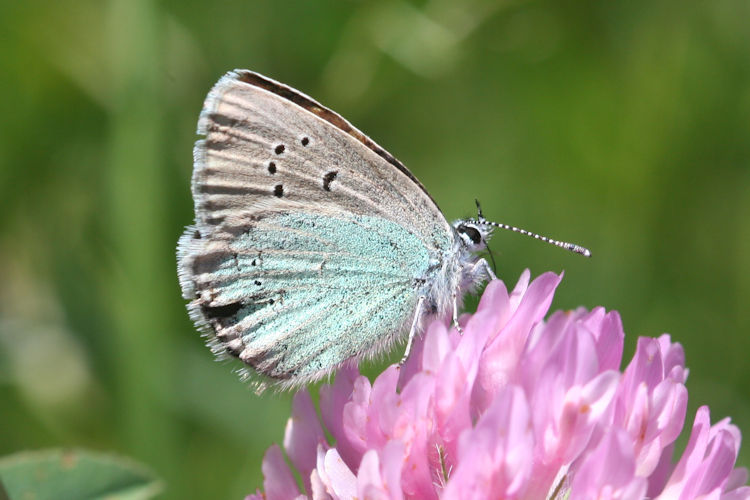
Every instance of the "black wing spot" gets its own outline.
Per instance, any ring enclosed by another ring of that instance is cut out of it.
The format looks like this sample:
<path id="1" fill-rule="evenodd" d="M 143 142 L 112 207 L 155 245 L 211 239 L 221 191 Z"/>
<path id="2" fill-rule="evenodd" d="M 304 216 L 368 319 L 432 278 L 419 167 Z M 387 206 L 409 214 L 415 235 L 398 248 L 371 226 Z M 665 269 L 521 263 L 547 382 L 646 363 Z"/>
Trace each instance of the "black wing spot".
<path id="1" fill-rule="evenodd" d="M 327 173 L 326 173 L 323 178 L 323 189 L 327 191 L 331 191 L 330 185 L 332 182 L 336 177 L 338 173 L 337 171 L 332 171 Z"/>
<path id="2" fill-rule="evenodd" d="M 262 283 L 260 281 L 256 280 L 255 279 L 254 283 L 256 286 L 260 286 Z"/>
<path id="3" fill-rule="evenodd" d="M 284 192 L 282 184 L 277 184 L 274 188 L 273 194 L 275 195 L 273 196 L 279 197 L 279 198 L 283 196 L 283 192 Z"/>
<path id="4" fill-rule="evenodd" d="M 197 239 L 195 240 L 201 239 L 201 235 L 199 231 L 197 230 L 195 230 L 193 234 L 193 239 Z"/>
<path id="5" fill-rule="evenodd" d="M 205 317 L 212 319 L 232 317 L 234 315 L 242 308 L 243 304 L 239 302 L 216 306 L 201 305 L 201 309 Z"/>
<path id="6" fill-rule="evenodd" d="M 275 162 L 272 161 L 268 164 L 267 168 L 269 173 L 273 175 L 274 174 L 275 174 L 277 170 Z"/>
<path id="7" fill-rule="evenodd" d="M 274 150 L 277 155 L 278 155 L 282 154 L 285 150 L 285 145 L 281 144 L 280 144 L 276 146 Z"/>
<path id="8" fill-rule="evenodd" d="M 304 137 L 301 139 L 301 143 L 303 146 L 307 146 L 309 144 L 310 140 L 308 137 Z"/>

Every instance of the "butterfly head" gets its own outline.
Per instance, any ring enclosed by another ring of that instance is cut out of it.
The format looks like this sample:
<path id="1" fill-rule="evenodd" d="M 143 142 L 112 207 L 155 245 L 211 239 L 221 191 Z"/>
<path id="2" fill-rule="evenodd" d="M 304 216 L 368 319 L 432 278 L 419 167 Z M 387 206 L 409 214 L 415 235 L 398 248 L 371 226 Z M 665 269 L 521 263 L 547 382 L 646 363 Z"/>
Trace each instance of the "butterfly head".
<path id="1" fill-rule="evenodd" d="M 462 219 L 454 222 L 454 227 L 458 234 L 463 247 L 468 251 L 472 253 L 479 252 L 485 249 L 494 227 L 486 223 L 482 220 L 470 219 Z"/>
<path id="2" fill-rule="evenodd" d="M 474 253 L 483 251 L 487 246 L 487 242 L 491 236 L 495 226 L 484 218 L 478 201 L 476 201 L 477 207 L 477 217 L 470 219 L 459 219 L 453 223 L 454 228 L 458 234 L 463 248 L 469 252 Z"/>

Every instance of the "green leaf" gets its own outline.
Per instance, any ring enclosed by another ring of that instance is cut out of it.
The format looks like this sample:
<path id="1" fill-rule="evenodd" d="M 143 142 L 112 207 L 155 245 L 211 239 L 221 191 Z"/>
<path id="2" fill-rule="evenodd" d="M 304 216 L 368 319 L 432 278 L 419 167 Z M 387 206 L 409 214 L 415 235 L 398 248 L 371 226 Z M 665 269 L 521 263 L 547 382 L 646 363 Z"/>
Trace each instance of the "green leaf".
<path id="1" fill-rule="evenodd" d="M 53 499 L 58 500 L 93 500 L 97 499 L 118 500 L 138 500 L 151 498 L 161 490 L 161 483 L 148 469 L 126 458 L 80 450 L 60 450 L 54 449 L 29 452 L 22 452 L 0 458 L 0 500 L 8 499 L 39 500 Z"/>

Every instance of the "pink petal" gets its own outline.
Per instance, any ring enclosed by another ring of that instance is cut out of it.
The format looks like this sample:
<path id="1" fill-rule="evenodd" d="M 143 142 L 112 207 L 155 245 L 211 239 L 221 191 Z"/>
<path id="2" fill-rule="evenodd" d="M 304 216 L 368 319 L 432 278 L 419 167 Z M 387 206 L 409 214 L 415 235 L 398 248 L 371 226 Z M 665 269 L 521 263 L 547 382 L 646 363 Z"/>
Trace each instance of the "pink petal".
<path id="1" fill-rule="evenodd" d="M 308 391 L 301 391 L 295 395 L 292 404 L 292 414 L 287 423 L 284 440 L 284 447 L 288 456 L 295 467 L 300 473 L 304 481 L 306 490 L 310 493 L 310 475 L 316 464 L 316 455 L 318 446 L 327 442 Z"/>
<path id="2" fill-rule="evenodd" d="M 439 369 L 439 365 L 445 355 L 452 347 L 448 338 L 448 333 L 447 320 L 443 321 L 436 319 L 424 325 L 426 326 L 425 331 L 415 337 L 410 354 L 404 364 L 399 367 L 400 375 L 398 383 L 398 387 L 403 387 L 415 375 L 421 371 L 432 369 Z M 441 332 L 439 336 L 438 344 L 436 346 L 433 341 L 429 347 L 426 344 L 429 338 L 433 337 L 437 332 Z M 430 349 L 427 354 L 426 349 Z"/>
<path id="3" fill-rule="evenodd" d="M 682 346 L 678 343 L 672 343 L 669 334 L 662 334 L 657 340 L 660 347 L 662 361 L 665 375 L 668 375 L 676 381 L 682 383 L 686 382 L 687 372 L 685 369 L 685 355 Z"/>
<path id="4" fill-rule="evenodd" d="M 295 499 L 300 493 L 293 475 L 285 462 L 280 448 L 276 445 L 272 445 L 267 451 L 264 457 L 262 465 L 262 470 L 264 478 L 264 488 L 267 500 L 276 500 Z"/>
<path id="5" fill-rule="evenodd" d="M 511 298 L 512 316 L 495 338 L 489 341 L 483 353 L 478 376 L 478 381 L 481 386 L 481 391 L 477 393 L 476 403 L 481 411 L 488 405 L 492 395 L 496 393 L 505 385 L 514 381 L 522 352 L 532 327 L 541 320 L 548 309 L 554 294 L 555 289 L 560 281 L 561 277 L 552 273 L 546 273 L 534 280 L 527 289 L 523 285 L 524 275 L 528 280 L 528 274 L 524 273 Z M 518 304 L 514 310 L 514 303 Z"/>
<path id="6" fill-rule="evenodd" d="M 316 468 L 310 475 L 311 493 L 313 500 L 332 500 L 333 498 L 327 491 L 326 487 L 319 475 Z"/>
<path id="7" fill-rule="evenodd" d="M 746 500 L 750 499 L 750 487 L 743 487 L 723 494 L 720 496 L 721 500 Z"/>
<path id="8" fill-rule="evenodd" d="M 336 442 L 336 448 L 349 466 L 358 464 L 361 459 L 361 453 L 352 446 L 348 441 L 344 427 L 344 407 L 350 399 L 354 382 L 358 375 L 356 369 L 349 367 L 343 367 L 337 374 L 333 385 L 322 385 L 319 391 L 320 397 L 319 406 L 323 423 L 325 427 Z"/>
<path id="9" fill-rule="evenodd" d="M 656 427 L 661 435 L 661 439 L 666 445 L 674 441 L 679 435 L 684 425 L 684 420 L 686 415 L 688 395 L 687 390 L 682 383 L 677 383 L 670 379 L 667 379 L 657 386 L 654 391 L 652 397 L 652 403 Z"/>
<path id="10" fill-rule="evenodd" d="M 320 467 L 320 459 L 319 462 L 318 471 L 322 480 L 328 487 L 328 492 L 334 496 L 334 498 L 347 499 L 355 498 L 357 491 L 357 484 L 356 477 L 342 459 L 335 449 L 331 449 L 324 453 L 323 462 L 323 467 Z"/>
<path id="11" fill-rule="evenodd" d="M 725 486 L 726 490 L 729 491 L 737 489 L 745 485 L 748 481 L 748 471 L 744 467 L 740 467 L 733 470 Z"/>
<path id="12" fill-rule="evenodd" d="M 490 282 L 486 287 L 484 292 L 477 307 L 477 314 L 485 312 L 490 312 L 489 322 L 487 326 L 491 333 L 491 337 L 494 337 L 499 330 L 507 323 L 511 313 L 510 297 L 503 281 L 498 279 Z"/>
<path id="13" fill-rule="evenodd" d="M 509 302 L 511 311 L 515 311 L 518 307 L 523 297 L 528 289 L 530 280 L 531 274 L 529 269 L 525 269 L 521 274 L 517 283 L 513 290 L 510 294 L 509 298 Z"/>
<path id="14" fill-rule="evenodd" d="M 607 498 L 627 500 L 643 499 L 646 490 L 646 482 L 644 478 L 636 477 L 633 450 L 630 438 L 625 432 L 617 429 L 611 429 L 604 437 L 590 454 L 583 461 L 575 473 L 571 483 L 570 498 Z"/>
<path id="15" fill-rule="evenodd" d="M 381 454 L 382 460 L 380 467 L 384 488 L 388 495 L 388 498 L 399 500 L 403 499 L 402 486 L 402 468 L 404 464 L 404 447 L 402 443 L 398 441 L 390 441 L 384 448 Z"/>
<path id="16" fill-rule="evenodd" d="M 364 454 L 357 475 L 357 482 L 358 498 L 366 498 L 381 499 L 388 498 L 384 490 L 383 481 L 380 472 L 380 465 L 378 455 L 375 450 L 370 450 Z"/>
<path id="17" fill-rule="evenodd" d="M 346 463 L 352 468 L 356 468 L 361 460 L 362 455 L 367 451 L 368 447 L 382 445 L 386 439 L 379 431 L 377 419 L 373 419 L 378 408 L 371 407 L 371 388 L 369 380 L 363 376 L 359 376 L 354 382 L 350 401 L 344 406 L 343 413 L 344 438 L 354 452 L 354 456 L 357 460 L 353 463 L 346 459 Z"/>
<path id="18" fill-rule="evenodd" d="M 449 341 L 447 328 L 441 323 L 436 321 L 432 323 L 426 332 L 422 360 L 422 370 L 434 373 L 438 372 L 441 368 L 442 363 L 447 354 L 452 348 Z"/>
<path id="19" fill-rule="evenodd" d="M 400 481 L 404 493 L 420 498 L 436 498 L 432 475 L 433 469 L 430 464 L 430 458 L 427 448 L 428 442 L 438 429 L 434 417 L 433 391 L 435 377 L 425 373 L 421 373 L 414 378 L 401 393 L 401 412 L 393 435 L 399 440 L 394 443 L 402 443 L 404 448 L 398 452 L 405 456 L 398 460 L 403 466 L 404 473 Z M 396 445 L 392 442 L 385 447 Z M 397 452 L 392 450 L 394 457 Z"/>
<path id="20" fill-rule="evenodd" d="M 698 409 L 694 422 L 688 444 L 681 458 L 670 477 L 667 484 L 662 493 L 661 499 L 676 498 L 678 492 L 682 490 L 691 472 L 698 467 L 703 457 L 703 453 L 708 439 L 708 435 L 710 427 L 710 418 L 708 408 L 704 406 Z"/>
<path id="21" fill-rule="evenodd" d="M 533 438 L 530 425 L 529 408 L 522 390 L 518 387 L 508 386 L 498 396 L 488 410 L 480 418 L 473 430 L 469 429 L 461 435 L 458 453 L 457 467 L 451 473 L 443 498 L 480 498 L 495 497 L 508 499 L 520 497 L 526 485 L 532 466 Z"/>
<path id="22" fill-rule="evenodd" d="M 652 474 L 660 462 L 666 448 L 674 442 L 682 429 L 687 407 L 687 391 L 684 386 L 667 379 L 657 386 L 649 397 L 649 406 L 645 430 L 637 450 L 637 472 L 639 476 L 647 477 Z M 630 434 L 635 438 L 641 438 L 640 435 Z"/>
<path id="23" fill-rule="evenodd" d="M 513 497 L 521 494 L 531 472 L 533 461 L 532 453 L 534 441 L 530 419 L 530 410 L 525 395 L 520 387 L 514 386 L 500 394 L 488 411 L 477 424 L 477 430 L 485 428 L 496 434 L 492 444 L 492 457 L 495 464 L 496 486 L 499 491 L 504 491 L 505 497 Z"/>
<path id="24" fill-rule="evenodd" d="M 453 352 L 446 357 L 441 371 L 437 375 L 435 385 L 435 415 L 439 433 L 448 449 L 453 453 L 459 436 L 464 429 L 470 428 L 472 424 L 470 407 L 471 395 L 463 381 L 466 377 L 466 372 L 458 357 Z"/>
<path id="25" fill-rule="evenodd" d="M 691 498 L 702 495 L 712 495 L 722 491 L 729 482 L 739 446 L 739 431 L 725 419 L 711 428 L 708 408 L 704 406 L 698 409 L 688 445 L 659 498 Z"/>
<path id="26" fill-rule="evenodd" d="M 565 341 L 560 344 L 561 349 L 554 353 L 554 357 L 550 361 L 562 367 L 562 375 L 565 385 L 570 386 L 586 383 L 600 372 L 598 358 L 593 336 L 588 332 L 574 323 L 569 326 L 569 333 L 564 337 Z"/>
<path id="27" fill-rule="evenodd" d="M 601 374 L 584 386 L 575 386 L 568 390 L 558 421 L 558 433 L 555 441 L 548 440 L 548 453 L 566 463 L 573 461 L 588 443 L 595 426 L 600 423 L 601 417 L 609 408 L 614 396 L 619 378 L 619 373 L 611 371 Z"/>
<path id="28" fill-rule="evenodd" d="M 399 410 L 398 406 L 401 398 L 397 391 L 397 385 L 399 378 L 399 372 L 396 366 L 392 365 L 377 377 L 373 384 L 370 399 L 367 404 L 369 408 L 368 410 L 367 443 L 370 448 L 380 448 L 385 445 L 386 441 L 392 437 Z M 374 400 L 379 404 L 373 405 Z"/>
<path id="29" fill-rule="evenodd" d="M 722 490 L 727 482 L 732 471 L 737 457 L 737 448 L 735 439 L 729 432 L 723 431 L 713 438 L 703 465 L 705 473 L 700 481 L 700 492 L 705 494 L 716 489 Z"/>
<path id="30" fill-rule="evenodd" d="M 625 336 L 621 319 L 619 315 L 615 310 L 605 314 L 604 308 L 596 307 L 588 317 L 581 320 L 585 326 L 596 338 L 597 357 L 599 362 L 599 370 L 603 371 L 608 370 L 619 370 L 622 357 Z M 600 314 L 604 316 L 599 320 Z"/>
<path id="31" fill-rule="evenodd" d="M 664 370 L 659 342 L 655 339 L 640 337 L 637 344 L 636 352 L 634 357 L 625 370 L 623 382 L 623 393 L 627 395 L 636 390 L 639 384 L 644 383 L 650 388 L 654 387 L 664 379 Z"/>
<path id="32" fill-rule="evenodd" d="M 674 442 L 664 448 L 658 463 L 647 479 L 648 483 L 647 498 L 655 498 L 664 488 L 670 475 L 674 469 L 674 465 L 671 459 L 673 454 Z"/>
<path id="33" fill-rule="evenodd" d="M 441 500 L 483 500 L 491 497 L 491 480 L 492 470 L 484 465 L 491 463 L 491 458 L 487 450 L 482 447 L 477 447 L 469 452 L 461 462 L 461 465 L 466 464 L 461 472 L 457 469 L 451 473 L 450 479 L 441 496 Z"/>

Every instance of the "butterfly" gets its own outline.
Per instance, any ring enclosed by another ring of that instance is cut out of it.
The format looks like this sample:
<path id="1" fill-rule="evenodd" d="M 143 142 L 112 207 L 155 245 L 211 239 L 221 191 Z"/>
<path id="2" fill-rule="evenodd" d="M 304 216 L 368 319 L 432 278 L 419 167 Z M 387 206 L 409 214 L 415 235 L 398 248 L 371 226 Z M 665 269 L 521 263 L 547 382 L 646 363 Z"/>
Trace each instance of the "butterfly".
<path id="1" fill-rule="evenodd" d="M 178 276 L 191 319 L 208 336 L 210 348 L 220 357 L 237 357 L 249 367 L 245 375 L 256 374 L 282 388 L 294 388 L 326 376 L 345 363 L 374 356 L 407 337 L 404 360 L 427 317 L 451 314 L 455 326 L 463 295 L 496 276 L 486 260 L 479 256 L 497 226 L 521 232 L 587 256 L 589 250 L 484 219 L 479 208 L 477 217 L 449 223 L 418 179 L 399 161 L 339 115 L 299 91 L 254 72 L 236 69 L 222 77 L 207 96 L 198 123 L 198 133 L 206 137 L 195 142 L 192 192 L 195 204 L 195 223 L 187 228 L 178 243 Z"/>

